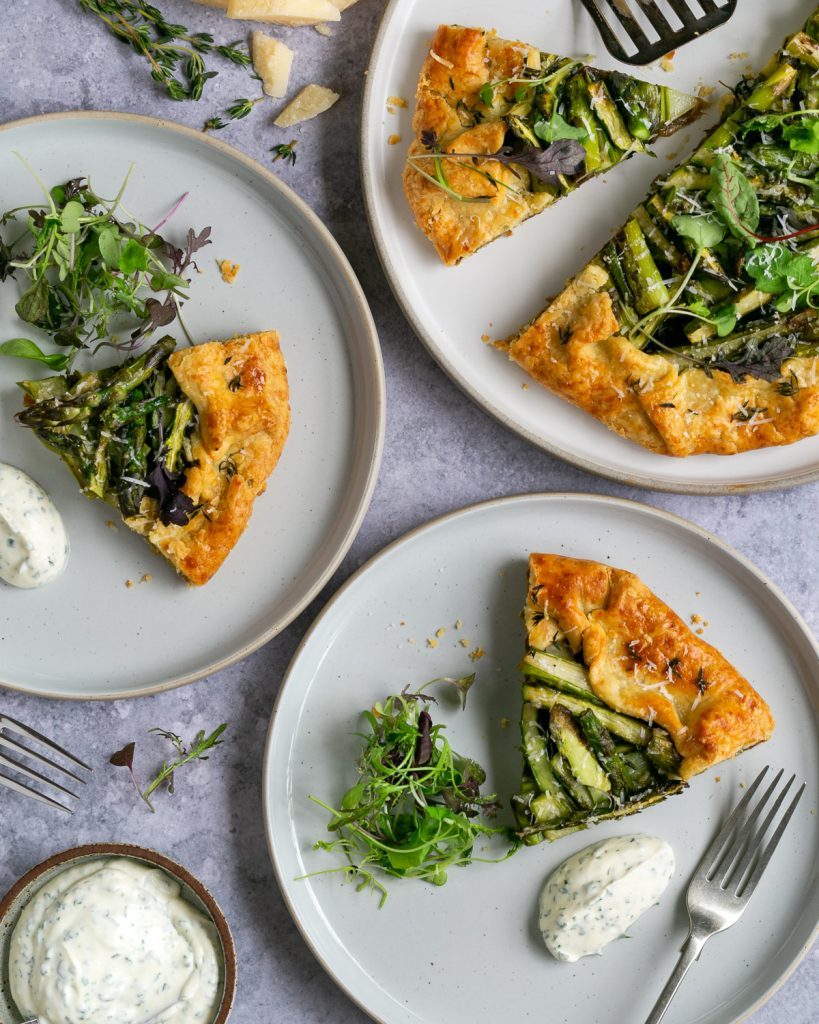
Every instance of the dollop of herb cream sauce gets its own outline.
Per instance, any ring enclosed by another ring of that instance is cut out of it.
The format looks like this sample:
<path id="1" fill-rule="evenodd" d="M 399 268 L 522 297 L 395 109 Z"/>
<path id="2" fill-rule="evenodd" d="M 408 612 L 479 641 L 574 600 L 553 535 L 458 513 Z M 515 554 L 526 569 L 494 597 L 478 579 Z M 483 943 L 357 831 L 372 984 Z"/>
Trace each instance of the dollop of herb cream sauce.
<path id="1" fill-rule="evenodd" d="M 24 908 L 11 936 L 9 967 L 11 996 L 24 1018 L 35 1016 L 44 1024 L 212 1024 L 221 996 L 219 939 L 214 925 L 181 895 L 180 884 L 166 872 L 129 858 L 117 857 L 86 862 L 58 873 L 42 886 Z"/>
<path id="2" fill-rule="evenodd" d="M 547 880 L 540 898 L 539 926 L 548 949 L 556 959 L 572 963 L 584 956 L 599 953 L 608 943 L 624 934 L 629 926 L 659 899 L 671 879 L 675 866 L 673 850 L 665 841 L 646 835 L 633 835 L 608 839 L 585 848 L 564 861 Z"/>
<path id="3" fill-rule="evenodd" d="M 50 582 L 60 575 L 66 565 L 69 549 L 68 538 L 61 518 L 52 500 L 44 490 L 22 471 L 10 465 L 0 463 L 0 579 L 18 588 L 35 588 Z"/>

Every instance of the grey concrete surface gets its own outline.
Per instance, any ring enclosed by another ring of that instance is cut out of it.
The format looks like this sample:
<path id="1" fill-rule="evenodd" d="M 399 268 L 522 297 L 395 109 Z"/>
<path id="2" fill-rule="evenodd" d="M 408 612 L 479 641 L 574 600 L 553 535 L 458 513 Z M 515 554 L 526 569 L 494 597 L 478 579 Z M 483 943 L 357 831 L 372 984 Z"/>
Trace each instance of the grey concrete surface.
<path id="1" fill-rule="evenodd" d="M 359 0 L 329 40 L 310 29 L 281 30 L 282 37 L 299 49 L 293 85 L 317 79 L 340 89 L 343 98 L 332 111 L 293 132 L 278 132 L 260 112 L 220 133 L 222 138 L 266 163 L 271 144 L 299 137 L 296 167 L 276 165 L 279 173 L 319 214 L 344 248 L 366 291 L 381 335 L 388 385 L 388 426 L 384 461 L 374 500 L 360 533 L 338 573 L 317 601 L 283 634 L 238 666 L 182 689 L 135 701 L 70 705 L 6 693 L 0 695 L 0 710 L 78 746 L 101 767 L 112 750 L 157 724 L 185 734 L 228 720 L 234 738 L 203 771 L 192 771 L 160 815 L 150 816 L 114 770 L 99 769 L 78 813 L 68 821 L 39 811 L 33 804 L 0 790 L 0 892 L 43 857 L 81 841 L 128 840 L 154 846 L 184 862 L 212 888 L 231 918 L 241 966 L 234 1024 L 272 1024 L 280 1022 L 352 1024 L 366 1019 L 325 974 L 303 942 L 280 897 L 267 854 L 260 808 L 260 775 L 266 729 L 280 679 L 306 627 L 345 578 L 385 544 L 431 517 L 488 497 L 538 490 L 566 490 L 613 494 L 647 502 L 693 520 L 733 544 L 768 573 L 800 609 L 816 633 L 819 623 L 819 550 L 816 517 L 819 485 L 759 496 L 703 498 L 634 491 L 591 476 L 533 448 L 480 412 L 437 368 L 405 322 L 390 293 L 371 244 L 359 185 L 357 143 L 361 94 L 368 51 L 383 5 L 381 0 Z M 228 68 L 209 84 L 202 103 L 173 103 L 151 84 L 142 61 L 112 39 L 74 0 L 16 0 L 3 6 L 0 34 L 0 116 L 4 121 L 61 109 L 111 109 L 163 116 L 200 128 L 206 116 L 255 87 L 240 69 Z M 754 1024 L 815 1024 L 819 1019 L 819 951 L 815 948 L 782 989 L 752 1017 Z M 156 0 L 169 18 L 212 31 L 224 42 L 243 35 L 242 26 L 225 26 L 218 13 L 183 0 Z M 160 741 L 142 740 L 143 765 L 163 756 Z"/>

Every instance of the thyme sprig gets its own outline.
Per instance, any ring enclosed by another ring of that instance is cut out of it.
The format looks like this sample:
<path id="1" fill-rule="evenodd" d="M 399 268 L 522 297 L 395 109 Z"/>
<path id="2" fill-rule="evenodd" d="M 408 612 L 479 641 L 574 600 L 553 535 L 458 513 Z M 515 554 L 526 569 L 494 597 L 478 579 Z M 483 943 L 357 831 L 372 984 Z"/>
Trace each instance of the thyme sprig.
<path id="1" fill-rule="evenodd" d="M 148 61 L 151 76 L 173 100 L 200 100 L 207 81 L 219 73 L 207 67 L 205 57 L 214 52 L 229 62 L 242 67 L 250 67 L 251 57 L 239 47 L 240 41 L 227 44 L 216 44 L 212 34 L 205 32 L 190 32 L 186 26 L 168 21 L 159 8 L 142 0 L 77 0 L 82 8 L 99 18 L 115 38 Z"/>
<path id="2" fill-rule="evenodd" d="M 152 728 L 148 732 L 155 733 L 168 740 L 175 750 L 177 756 L 169 761 L 163 761 L 162 766 L 144 790 L 139 786 L 133 766 L 136 742 L 131 742 L 110 757 L 110 763 L 116 766 L 127 767 L 134 786 L 140 797 L 154 814 L 155 810 L 150 798 L 155 791 L 164 785 L 170 795 L 174 793 L 175 774 L 179 769 L 196 760 L 204 761 L 208 760 L 208 752 L 223 742 L 220 738 L 227 728 L 227 723 L 222 723 L 207 737 L 204 730 L 200 730 L 187 746 L 176 733 L 159 728 Z"/>

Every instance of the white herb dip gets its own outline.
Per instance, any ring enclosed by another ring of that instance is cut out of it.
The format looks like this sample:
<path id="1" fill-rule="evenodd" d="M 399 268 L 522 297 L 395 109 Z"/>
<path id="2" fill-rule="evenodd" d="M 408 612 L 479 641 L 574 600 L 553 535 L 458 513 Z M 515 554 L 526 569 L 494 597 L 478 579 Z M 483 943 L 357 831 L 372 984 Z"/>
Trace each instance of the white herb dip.
<path id="1" fill-rule="evenodd" d="M 555 958 L 562 961 L 573 962 L 584 956 L 599 953 L 608 943 L 624 934 L 627 928 L 658 900 L 670 881 L 675 866 L 673 850 L 665 841 L 646 835 L 632 835 L 605 840 L 585 848 L 563 862 L 548 879 L 541 895 L 539 924 L 546 946 Z"/>
<path id="2" fill-rule="evenodd" d="M 35 588 L 51 582 L 58 577 L 65 567 L 69 550 L 68 538 L 59 512 L 48 494 L 26 474 L 14 467 L 0 462 L 0 579 L 18 588 Z"/>
<path id="3" fill-rule="evenodd" d="M 213 1024 L 221 997 L 219 939 L 213 924 L 181 896 L 179 883 L 162 870 L 123 856 L 86 862 L 58 873 L 41 887 L 22 912 L 11 938 L 9 972 L 12 999 L 24 1017 L 36 1016 L 44 1024 Z"/>

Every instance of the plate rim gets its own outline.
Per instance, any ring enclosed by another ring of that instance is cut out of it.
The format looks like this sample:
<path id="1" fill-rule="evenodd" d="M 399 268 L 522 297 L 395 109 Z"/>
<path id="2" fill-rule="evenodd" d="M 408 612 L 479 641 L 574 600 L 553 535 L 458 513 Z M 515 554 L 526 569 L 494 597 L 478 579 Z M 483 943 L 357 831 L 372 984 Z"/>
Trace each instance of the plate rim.
<path id="1" fill-rule="evenodd" d="M 732 495 L 791 489 L 819 480 L 819 465 L 812 469 L 787 473 L 762 480 L 730 484 L 658 481 L 647 473 L 637 472 L 631 473 L 608 467 L 602 463 L 570 453 L 544 436 L 539 436 L 513 420 L 501 407 L 485 398 L 478 387 L 465 380 L 415 312 L 391 257 L 387 237 L 376 215 L 375 190 L 375 177 L 366 156 L 374 105 L 374 72 L 384 50 L 389 27 L 399 8 L 410 0 L 389 0 L 382 13 L 372 46 L 366 72 L 361 108 L 361 122 L 359 138 L 359 164 L 366 215 L 375 249 L 391 291 L 403 314 L 415 334 L 438 365 L 455 385 L 478 407 L 507 429 L 540 449 L 592 474 L 624 485 L 668 493 L 707 495 Z"/>
<path id="2" fill-rule="evenodd" d="M 805 638 L 819 664 L 819 642 L 794 604 L 774 581 L 743 553 L 707 529 L 683 517 L 641 501 L 590 492 L 557 491 L 553 492 L 526 492 L 488 499 L 455 509 L 422 523 L 385 545 L 353 573 L 334 594 L 311 624 L 291 658 L 277 693 L 266 736 L 261 780 L 263 821 L 268 852 L 282 898 L 299 933 L 318 963 L 338 988 L 371 1019 L 379 1024 L 395 1024 L 391 1018 L 377 1015 L 343 982 L 320 952 L 297 912 L 276 857 L 272 822 L 268 798 L 268 783 L 271 776 L 274 731 L 284 695 L 293 677 L 298 662 L 307 646 L 335 606 L 368 570 L 406 543 L 453 520 L 487 508 L 523 503 L 533 500 L 559 503 L 570 500 L 578 500 L 603 507 L 612 506 L 649 514 L 715 546 L 750 572 L 788 614 Z M 786 970 L 746 1011 L 722 1024 L 743 1024 L 785 984 L 805 958 L 819 936 L 819 918 L 810 935 Z"/>
<path id="3" fill-rule="evenodd" d="M 69 110 L 39 114 L 0 124 L 0 134 L 34 124 L 84 119 L 119 121 L 168 132 L 193 142 L 203 143 L 222 155 L 235 160 L 273 187 L 316 234 L 324 252 L 335 265 L 355 306 L 364 328 L 364 352 L 372 369 L 372 397 L 375 425 L 363 487 L 345 533 L 334 554 L 299 601 L 251 641 L 232 653 L 212 661 L 200 668 L 161 680 L 149 686 L 119 691 L 106 691 L 89 694 L 39 690 L 0 677 L 0 687 L 35 697 L 68 701 L 91 700 L 98 701 L 128 699 L 153 695 L 183 686 L 216 674 L 245 659 L 288 627 L 315 599 L 328 583 L 355 540 L 371 504 L 381 465 L 386 434 L 386 379 L 378 331 L 364 290 L 348 259 L 333 235 L 309 205 L 290 187 L 255 159 L 226 142 L 173 120 L 114 110 Z"/>

